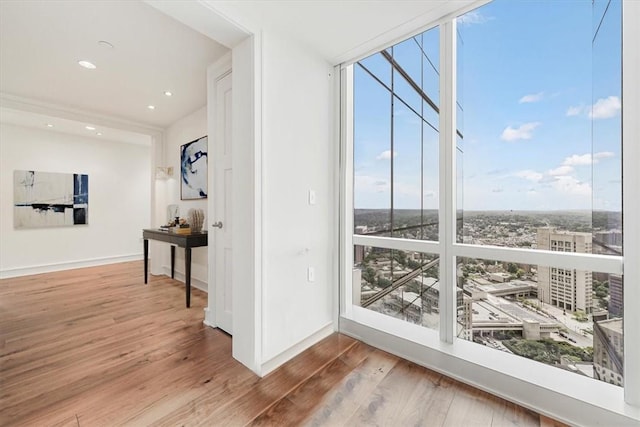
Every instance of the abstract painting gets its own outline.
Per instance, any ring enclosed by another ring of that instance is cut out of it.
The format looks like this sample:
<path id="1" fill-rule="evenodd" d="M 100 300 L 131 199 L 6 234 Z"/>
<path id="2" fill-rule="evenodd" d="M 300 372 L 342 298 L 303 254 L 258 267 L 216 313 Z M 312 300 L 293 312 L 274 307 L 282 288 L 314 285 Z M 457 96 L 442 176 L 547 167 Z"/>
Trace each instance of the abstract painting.
<path id="1" fill-rule="evenodd" d="M 88 225 L 88 175 L 67 173 L 58 173 L 15 170 L 14 175 L 14 228 L 53 227 L 57 226 Z"/>
<path id="2" fill-rule="evenodd" d="M 181 199 L 184 200 L 207 198 L 207 188 L 208 140 L 207 136 L 205 136 L 181 146 Z"/>

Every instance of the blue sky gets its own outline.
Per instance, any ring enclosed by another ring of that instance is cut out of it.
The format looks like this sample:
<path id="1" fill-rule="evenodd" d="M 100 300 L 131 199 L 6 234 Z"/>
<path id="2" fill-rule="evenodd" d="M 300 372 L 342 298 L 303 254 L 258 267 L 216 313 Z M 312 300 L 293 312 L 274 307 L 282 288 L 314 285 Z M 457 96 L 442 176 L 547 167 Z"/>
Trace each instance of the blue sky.
<path id="1" fill-rule="evenodd" d="M 463 41 L 459 54 L 460 101 L 464 109 L 460 126 L 463 133 L 463 209 L 468 210 L 525 210 L 592 209 L 620 210 L 620 0 L 612 1 L 592 46 L 593 35 L 606 6 L 606 0 L 597 0 L 592 8 L 591 0 L 525 1 L 497 0 L 462 17 L 457 24 Z M 355 130 L 354 134 L 355 184 L 355 208 L 390 208 L 390 158 L 394 159 L 394 207 L 399 208 L 420 208 L 421 200 L 426 209 L 438 207 L 437 156 L 438 134 L 403 103 L 394 102 L 394 150 L 390 146 L 390 94 L 357 65 L 355 71 Z M 437 27 L 414 40 L 406 41 L 393 48 L 393 56 L 437 104 L 437 75 L 433 67 L 438 68 L 438 31 Z M 390 66 L 379 54 L 361 62 L 384 83 L 390 83 Z M 422 110 L 421 100 L 395 76 L 395 90 L 417 113 Z M 433 63 L 424 62 L 421 75 L 419 43 Z M 436 129 L 438 124 L 435 114 L 424 115 Z M 422 166 L 424 181 L 420 182 Z"/>

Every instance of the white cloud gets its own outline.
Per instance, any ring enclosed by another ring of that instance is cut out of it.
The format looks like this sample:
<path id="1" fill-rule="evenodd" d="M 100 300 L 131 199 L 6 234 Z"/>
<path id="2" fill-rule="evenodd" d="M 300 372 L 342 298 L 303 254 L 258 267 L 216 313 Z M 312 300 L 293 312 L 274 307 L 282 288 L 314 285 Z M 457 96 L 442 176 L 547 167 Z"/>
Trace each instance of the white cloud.
<path id="1" fill-rule="evenodd" d="M 544 96 L 544 92 L 538 92 L 540 93 L 524 95 L 521 99 L 520 97 L 519 103 L 531 103 L 538 102 L 542 100 Z"/>
<path id="2" fill-rule="evenodd" d="M 557 168 L 549 170 L 547 174 L 551 176 L 562 176 L 571 174 L 574 170 L 575 169 L 571 166 L 567 165 L 562 165 Z"/>
<path id="3" fill-rule="evenodd" d="M 568 157 L 564 160 L 563 165 L 568 166 L 573 166 L 590 165 L 592 162 L 592 157 L 590 153 L 580 155 L 576 154 Z"/>
<path id="4" fill-rule="evenodd" d="M 556 176 L 552 186 L 558 191 L 574 195 L 591 196 L 592 192 L 591 185 L 587 182 L 580 181 L 572 176 Z"/>
<path id="5" fill-rule="evenodd" d="M 591 110 L 589 113 L 589 117 L 595 119 L 603 119 L 615 117 L 621 109 L 621 103 L 620 99 L 616 96 L 608 96 L 610 97 L 600 99 L 595 102 L 591 108 Z"/>
<path id="6" fill-rule="evenodd" d="M 526 179 L 530 181 L 537 182 L 541 181 L 543 178 L 543 174 L 530 170 L 523 170 L 518 172 L 517 173 L 516 171 L 515 176 Z"/>
<path id="7" fill-rule="evenodd" d="M 548 187 L 552 188 L 560 193 L 576 196 L 591 196 L 593 191 L 590 182 L 581 181 L 574 175 L 576 166 L 586 166 L 597 163 L 602 159 L 616 156 L 613 152 L 597 152 L 599 153 L 575 154 L 565 158 L 562 164 L 555 168 L 542 173 L 532 170 L 523 170 L 515 173 L 514 176 L 522 178 L 540 185 L 543 187 Z M 535 195 L 535 189 L 532 189 L 528 192 Z"/>
<path id="8" fill-rule="evenodd" d="M 569 107 L 566 113 L 566 116 L 570 117 L 573 116 L 577 116 L 581 114 L 584 110 L 584 106 L 580 105 L 582 106 L 573 106 Z"/>
<path id="9" fill-rule="evenodd" d="M 506 141 L 527 140 L 532 138 L 532 134 L 533 130 L 541 124 L 538 122 L 532 122 L 530 123 L 526 123 L 517 128 L 513 128 L 510 126 L 503 130 L 500 138 Z"/>
<path id="10" fill-rule="evenodd" d="M 523 171 L 517 173 L 515 175 L 541 185 L 541 188 L 550 187 L 561 193 L 572 195 L 585 196 L 590 196 L 592 193 L 592 189 L 590 183 L 579 180 L 575 177 L 567 174 L 563 175 L 559 173 L 563 172 L 567 172 L 567 170 L 562 170 L 562 166 L 556 169 L 551 170 L 544 174 L 529 170 Z M 536 194 L 537 190 L 535 188 L 531 188 L 526 191 L 530 194 Z"/>
<path id="11" fill-rule="evenodd" d="M 594 163 L 598 163 L 597 162 L 598 159 L 614 157 L 615 155 L 615 153 L 611 152 L 599 152 L 594 154 Z"/>
<path id="12" fill-rule="evenodd" d="M 471 11 L 457 18 L 457 23 L 463 25 L 482 24 L 492 19 L 483 15 L 477 11 Z"/>
<path id="13" fill-rule="evenodd" d="M 563 166 L 577 166 L 590 165 L 596 163 L 601 159 L 612 157 L 615 155 L 613 152 L 599 152 L 594 154 L 588 153 L 580 155 L 576 154 L 566 158 L 563 163 Z"/>
<path id="14" fill-rule="evenodd" d="M 379 154 L 376 158 L 378 160 L 387 160 L 391 159 L 391 150 L 386 150 Z M 397 153 L 395 150 L 393 153 L 393 158 L 397 157 Z"/>

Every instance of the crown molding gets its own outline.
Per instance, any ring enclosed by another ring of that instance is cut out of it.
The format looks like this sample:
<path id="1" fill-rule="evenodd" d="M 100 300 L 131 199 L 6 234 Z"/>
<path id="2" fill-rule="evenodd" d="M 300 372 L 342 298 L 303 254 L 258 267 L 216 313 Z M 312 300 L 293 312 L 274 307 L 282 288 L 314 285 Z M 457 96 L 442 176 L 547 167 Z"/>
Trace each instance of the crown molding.
<path id="1" fill-rule="evenodd" d="M 100 126 L 159 137 L 163 135 L 164 129 L 120 118 L 77 109 L 71 107 L 45 102 L 43 101 L 0 92 L 0 107 L 26 112 L 82 122 L 95 124 Z"/>

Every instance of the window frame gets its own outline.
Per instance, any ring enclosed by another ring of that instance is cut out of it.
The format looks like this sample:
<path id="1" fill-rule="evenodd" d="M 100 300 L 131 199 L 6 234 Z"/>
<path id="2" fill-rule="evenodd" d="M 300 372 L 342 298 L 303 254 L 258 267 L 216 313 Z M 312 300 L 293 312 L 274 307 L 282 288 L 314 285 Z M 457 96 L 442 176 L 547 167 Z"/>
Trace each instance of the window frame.
<path id="1" fill-rule="evenodd" d="M 631 309 L 640 305 L 640 285 L 633 288 L 627 284 L 640 283 L 640 264 L 632 261 L 640 258 L 640 200 L 628 192 L 622 195 L 623 206 L 624 256 L 617 256 L 462 244 L 456 242 L 456 112 L 456 66 L 457 50 L 456 17 L 473 8 L 466 9 L 422 28 L 412 34 L 425 31 L 436 25 L 440 27 L 439 216 L 439 242 L 386 237 L 358 235 L 354 234 L 353 205 L 353 64 L 364 55 L 340 66 L 340 139 L 341 167 L 340 204 L 340 328 L 342 332 L 379 344 L 382 348 L 517 402 L 519 393 L 501 391 L 462 374 L 453 366 L 429 362 L 426 355 L 436 352 L 450 356 L 462 363 L 470 363 L 492 371 L 499 371 L 508 376 L 594 406 L 596 419 L 608 411 L 640 421 L 640 326 L 640 312 Z M 464 257 L 549 266 L 562 269 L 587 270 L 613 274 L 625 274 L 624 363 L 625 368 L 624 387 L 619 387 L 564 371 L 523 358 L 505 354 L 456 338 L 456 257 Z M 440 330 L 435 331 L 385 316 L 353 305 L 352 291 L 353 245 L 361 245 L 437 254 L 440 258 Z M 631 141 L 640 141 L 640 125 L 631 118 L 640 116 L 640 101 L 631 95 L 640 86 L 638 78 L 630 84 L 623 77 L 640 75 L 640 60 L 635 52 L 640 51 L 640 30 L 633 28 L 632 16 L 640 12 L 640 5 L 623 0 L 623 18 L 622 118 L 623 188 L 640 188 L 640 171 L 635 164 L 640 157 L 640 144 L 633 145 Z M 547 408 L 525 401 L 520 403 L 542 412 L 563 411 L 552 404 Z M 408 350 L 413 345 L 422 350 L 413 355 Z M 385 48 L 399 40 L 395 40 L 380 48 Z M 481 1 L 476 7 L 489 2 Z"/>

